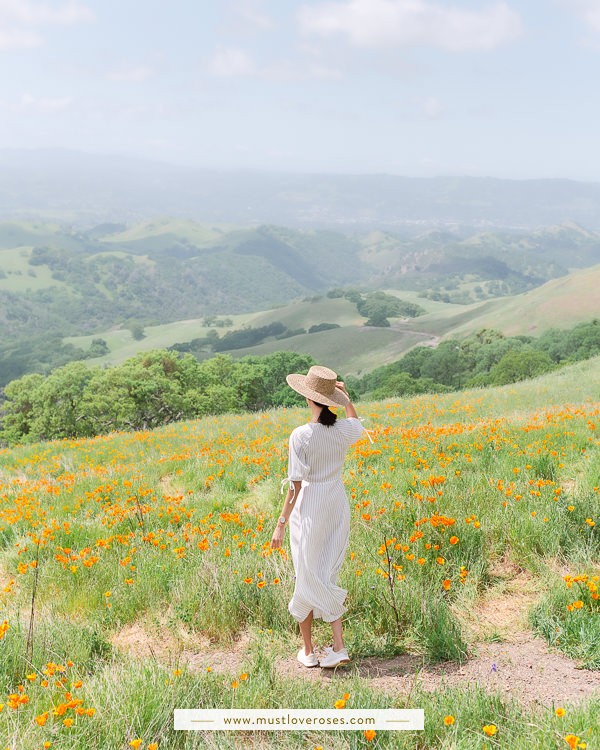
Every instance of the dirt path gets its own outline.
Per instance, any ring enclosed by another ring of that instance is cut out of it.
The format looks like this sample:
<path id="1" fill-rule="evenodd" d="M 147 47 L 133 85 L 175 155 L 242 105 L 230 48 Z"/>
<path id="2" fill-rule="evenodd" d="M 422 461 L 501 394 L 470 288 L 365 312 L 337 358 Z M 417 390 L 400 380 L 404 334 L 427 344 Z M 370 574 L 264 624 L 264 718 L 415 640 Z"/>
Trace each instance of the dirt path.
<path id="1" fill-rule="evenodd" d="M 357 661 L 342 670 L 308 670 L 297 663 L 294 656 L 279 663 L 278 671 L 287 677 L 317 681 L 338 679 L 343 680 L 353 672 L 370 681 L 373 689 L 393 694 L 406 695 L 417 685 L 428 691 L 433 691 L 439 687 L 475 683 L 491 691 L 514 697 L 525 704 L 536 703 L 548 706 L 557 706 L 567 701 L 576 701 L 600 693 L 600 672 L 577 669 L 575 663 L 559 653 L 552 653 L 543 641 L 527 632 L 522 632 L 512 643 L 478 643 L 474 645 L 475 656 L 462 665 L 450 662 L 427 668 L 414 656 L 404 655 L 389 659 L 366 659 Z"/>
<path id="2" fill-rule="evenodd" d="M 346 679 L 354 674 L 369 680 L 373 689 L 397 695 L 407 695 L 418 685 L 426 691 L 433 691 L 440 687 L 476 683 L 492 692 L 498 692 L 515 698 L 525 704 L 536 703 L 548 706 L 559 706 L 568 701 L 573 702 L 600 694 L 600 672 L 578 669 L 575 663 L 559 652 L 549 649 L 545 642 L 528 631 L 514 633 L 511 642 L 497 643 L 473 643 L 474 656 L 461 665 L 451 661 L 427 668 L 419 657 L 403 655 L 392 658 L 367 658 L 354 660 L 347 666 L 333 670 L 314 668 L 309 670 L 298 663 L 294 654 L 276 661 L 276 672 L 284 679 L 308 680 L 315 683 Z M 216 648 L 197 639 L 180 640 L 163 631 L 161 635 L 149 634 L 138 625 L 131 625 L 112 638 L 115 647 L 140 656 L 151 656 L 171 666 L 186 664 L 193 671 L 204 671 L 209 667 L 214 671 L 235 674 L 241 671 L 245 652 L 250 640 L 246 634 L 230 649 Z"/>
<path id="3" fill-rule="evenodd" d="M 578 669 L 576 663 L 548 646 L 528 629 L 511 630 L 510 637 L 500 642 L 476 641 L 472 644 L 473 656 L 463 664 L 448 662 L 427 668 L 419 657 L 407 654 L 391 658 L 371 658 L 355 659 L 345 666 L 334 670 L 316 668 L 308 669 L 297 663 L 295 650 L 288 657 L 276 659 L 276 671 L 283 679 L 304 680 L 314 682 L 343 681 L 354 674 L 368 680 L 373 688 L 393 695 L 408 695 L 417 685 L 426 691 L 472 683 L 476 683 L 491 692 L 513 697 L 525 704 L 535 703 L 550 707 L 576 701 L 600 694 L 600 672 Z M 242 671 L 245 653 L 251 639 L 247 633 L 230 649 L 212 646 L 208 640 L 188 634 L 182 627 L 175 635 L 165 627 L 149 632 L 139 625 L 135 624 L 126 627 L 112 638 L 114 647 L 139 656 L 151 656 L 171 666 L 186 664 L 194 671 L 203 671 L 210 667 L 211 671 L 235 674 Z M 522 618 L 522 608 L 517 619 L 504 619 L 507 627 Z M 490 600 L 490 605 L 495 608 L 498 600 Z M 516 611 L 513 601 L 512 612 Z"/>
<path id="4" fill-rule="evenodd" d="M 390 329 L 398 332 L 405 333 L 415 334 L 423 337 L 424 341 L 416 343 L 413 347 L 419 345 L 424 345 L 433 347 L 437 346 L 441 339 L 441 337 L 424 331 L 408 328 L 404 326 L 396 324 L 390 326 Z"/>

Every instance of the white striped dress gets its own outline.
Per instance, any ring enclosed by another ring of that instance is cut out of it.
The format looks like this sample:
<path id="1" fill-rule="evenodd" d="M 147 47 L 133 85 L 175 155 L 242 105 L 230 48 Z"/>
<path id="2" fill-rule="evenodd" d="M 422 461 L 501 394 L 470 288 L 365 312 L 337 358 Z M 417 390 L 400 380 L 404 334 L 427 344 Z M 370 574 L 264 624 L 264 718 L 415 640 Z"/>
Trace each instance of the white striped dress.
<path id="1" fill-rule="evenodd" d="M 289 520 L 291 549 L 296 578 L 294 594 L 288 606 L 289 613 L 300 623 L 313 611 L 313 618 L 331 622 L 339 618 L 346 610 L 343 604 L 348 591 L 337 585 L 338 575 L 344 558 L 350 532 L 350 511 L 341 472 L 348 447 L 358 441 L 364 429 L 358 418 L 337 419 L 334 425 L 328 427 L 319 423 L 307 423 L 293 430 L 290 436 L 288 478 L 292 481 L 302 481 L 302 486 Z"/>

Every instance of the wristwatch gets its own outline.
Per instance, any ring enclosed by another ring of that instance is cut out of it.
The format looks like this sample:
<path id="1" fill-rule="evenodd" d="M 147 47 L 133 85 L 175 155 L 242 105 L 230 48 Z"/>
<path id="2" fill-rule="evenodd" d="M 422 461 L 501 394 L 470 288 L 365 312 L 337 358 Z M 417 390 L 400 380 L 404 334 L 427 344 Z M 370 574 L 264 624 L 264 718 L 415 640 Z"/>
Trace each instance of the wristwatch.
<path id="1" fill-rule="evenodd" d="M 278 520 L 278 522 L 285 525 L 286 521 L 286 518 L 283 516 L 281 516 Z"/>

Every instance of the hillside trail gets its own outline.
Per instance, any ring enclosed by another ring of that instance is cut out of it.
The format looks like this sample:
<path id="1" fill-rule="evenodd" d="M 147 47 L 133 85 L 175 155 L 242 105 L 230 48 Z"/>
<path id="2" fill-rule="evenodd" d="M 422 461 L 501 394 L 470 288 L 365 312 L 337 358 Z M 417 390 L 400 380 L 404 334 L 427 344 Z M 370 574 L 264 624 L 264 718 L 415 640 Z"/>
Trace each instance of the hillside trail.
<path id="1" fill-rule="evenodd" d="M 301 644 L 299 634 L 288 655 L 275 658 L 275 670 L 282 679 L 309 681 L 313 683 L 341 680 L 342 685 L 351 676 L 356 675 L 370 682 L 372 689 L 395 696 L 408 696 L 417 686 L 426 691 L 475 683 L 491 692 L 515 698 L 523 704 L 535 704 L 552 707 L 600 695 L 600 672 L 577 668 L 577 663 L 551 648 L 528 627 L 527 614 L 541 593 L 536 579 L 505 556 L 495 562 L 489 571 L 497 584 L 467 610 L 455 612 L 464 625 L 472 656 L 462 663 L 447 662 L 428 667 L 419 656 L 404 654 L 389 658 L 368 657 L 352 659 L 349 664 L 334 670 L 317 668 L 308 669 L 297 663 L 296 653 Z M 243 670 L 254 637 L 250 631 L 243 632 L 233 645 L 214 644 L 207 636 L 189 630 L 170 609 L 150 617 L 146 616 L 114 633 L 110 640 L 116 650 L 133 656 L 151 658 L 170 667 L 181 667 L 185 664 L 192 671 L 198 673 L 208 670 L 238 676 Z M 165 494 L 182 494 L 183 490 L 173 485 L 174 477 L 166 475 L 159 484 Z M 0 582 L 8 584 L 8 571 L 0 565 Z M 28 607 L 21 610 L 21 620 L 25 625 L 29 620 Z M 326 644 L 318 643 L 314 646 L 320 656 Z"/>
<path id="2" fill-rule="evenodd" d="M 304 680 L 314 683 L 341 680 L 341 685 L 354 674 L 369 681 L 373 690 L 396 696 L 409 696 L 417 686 L 426 691 L 475 683 L 488 691 L 516 699 L 524 705 L 535 704 L 552 707 L 600 695 L 600 672 L 577 668 L 577 664 L 536 637 L 527 624 L 527 613 L 540 594 L 532 575 L 502 558 L 492 572 L 501 585 L 466 612 L 458 613 L 465 625 L 472 656 L 463 663 L 447 662 L 428 667 L 420 657 L 408 654 L 387 658 L 353 658 L 349 664 L 334 670 L 303 667 L 295 658 L 301 643 L 299 636 L 289 655 L 275 659 L 275 672 L 284 680 Z M 116 648 L 138 656 L 151 656 L 160 662 L 179 667 L 185 663 L 190 670 L 198 673 L 208 670 L 238 676 L 243 670 L 252 637 L 246 630 L 230 648 L 211 643 L 208 638 L 190 632 L 181 624 L 169 627 L 166 622 L 155 621 L 152 632 L 140 622 L 128 626 L 113 636 L 112 643 Z M 324 644 L 317 644 L 314 649 L 322 656 Z"/>
<path id="3" fill-rule="evenodd" d="M 403 352 L 403 355 L 418 346 L 427 346 L 432 348 L 436 348 L 441 340 L 440 336 L 423 331 L 410 328 L 397 323 L 396 325 L 391 325 L 389 330 L 392 330 L 401 333 L 403 333 L 419 335 L 422 339 L 414 344 L 408 349 Z"/>

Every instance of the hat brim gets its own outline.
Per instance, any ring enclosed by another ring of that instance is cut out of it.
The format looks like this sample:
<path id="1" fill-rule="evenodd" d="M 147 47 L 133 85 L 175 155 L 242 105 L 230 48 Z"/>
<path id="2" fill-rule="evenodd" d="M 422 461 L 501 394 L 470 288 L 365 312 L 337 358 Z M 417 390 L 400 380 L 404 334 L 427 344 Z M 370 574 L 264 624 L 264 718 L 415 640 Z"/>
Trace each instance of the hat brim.
<path id="1" fill-rule="evenodd" d="M 329 396 L 326 396 L 310 388 L 306 384 L 307 375 L 298 374 L 291 374 L 286 377 L 286 381 L 291 388 L 302 395 L 317 403 L 329 406 L 346 406 L 350 401 L 349 397 L 336 387 L 334 393 Z"/>

